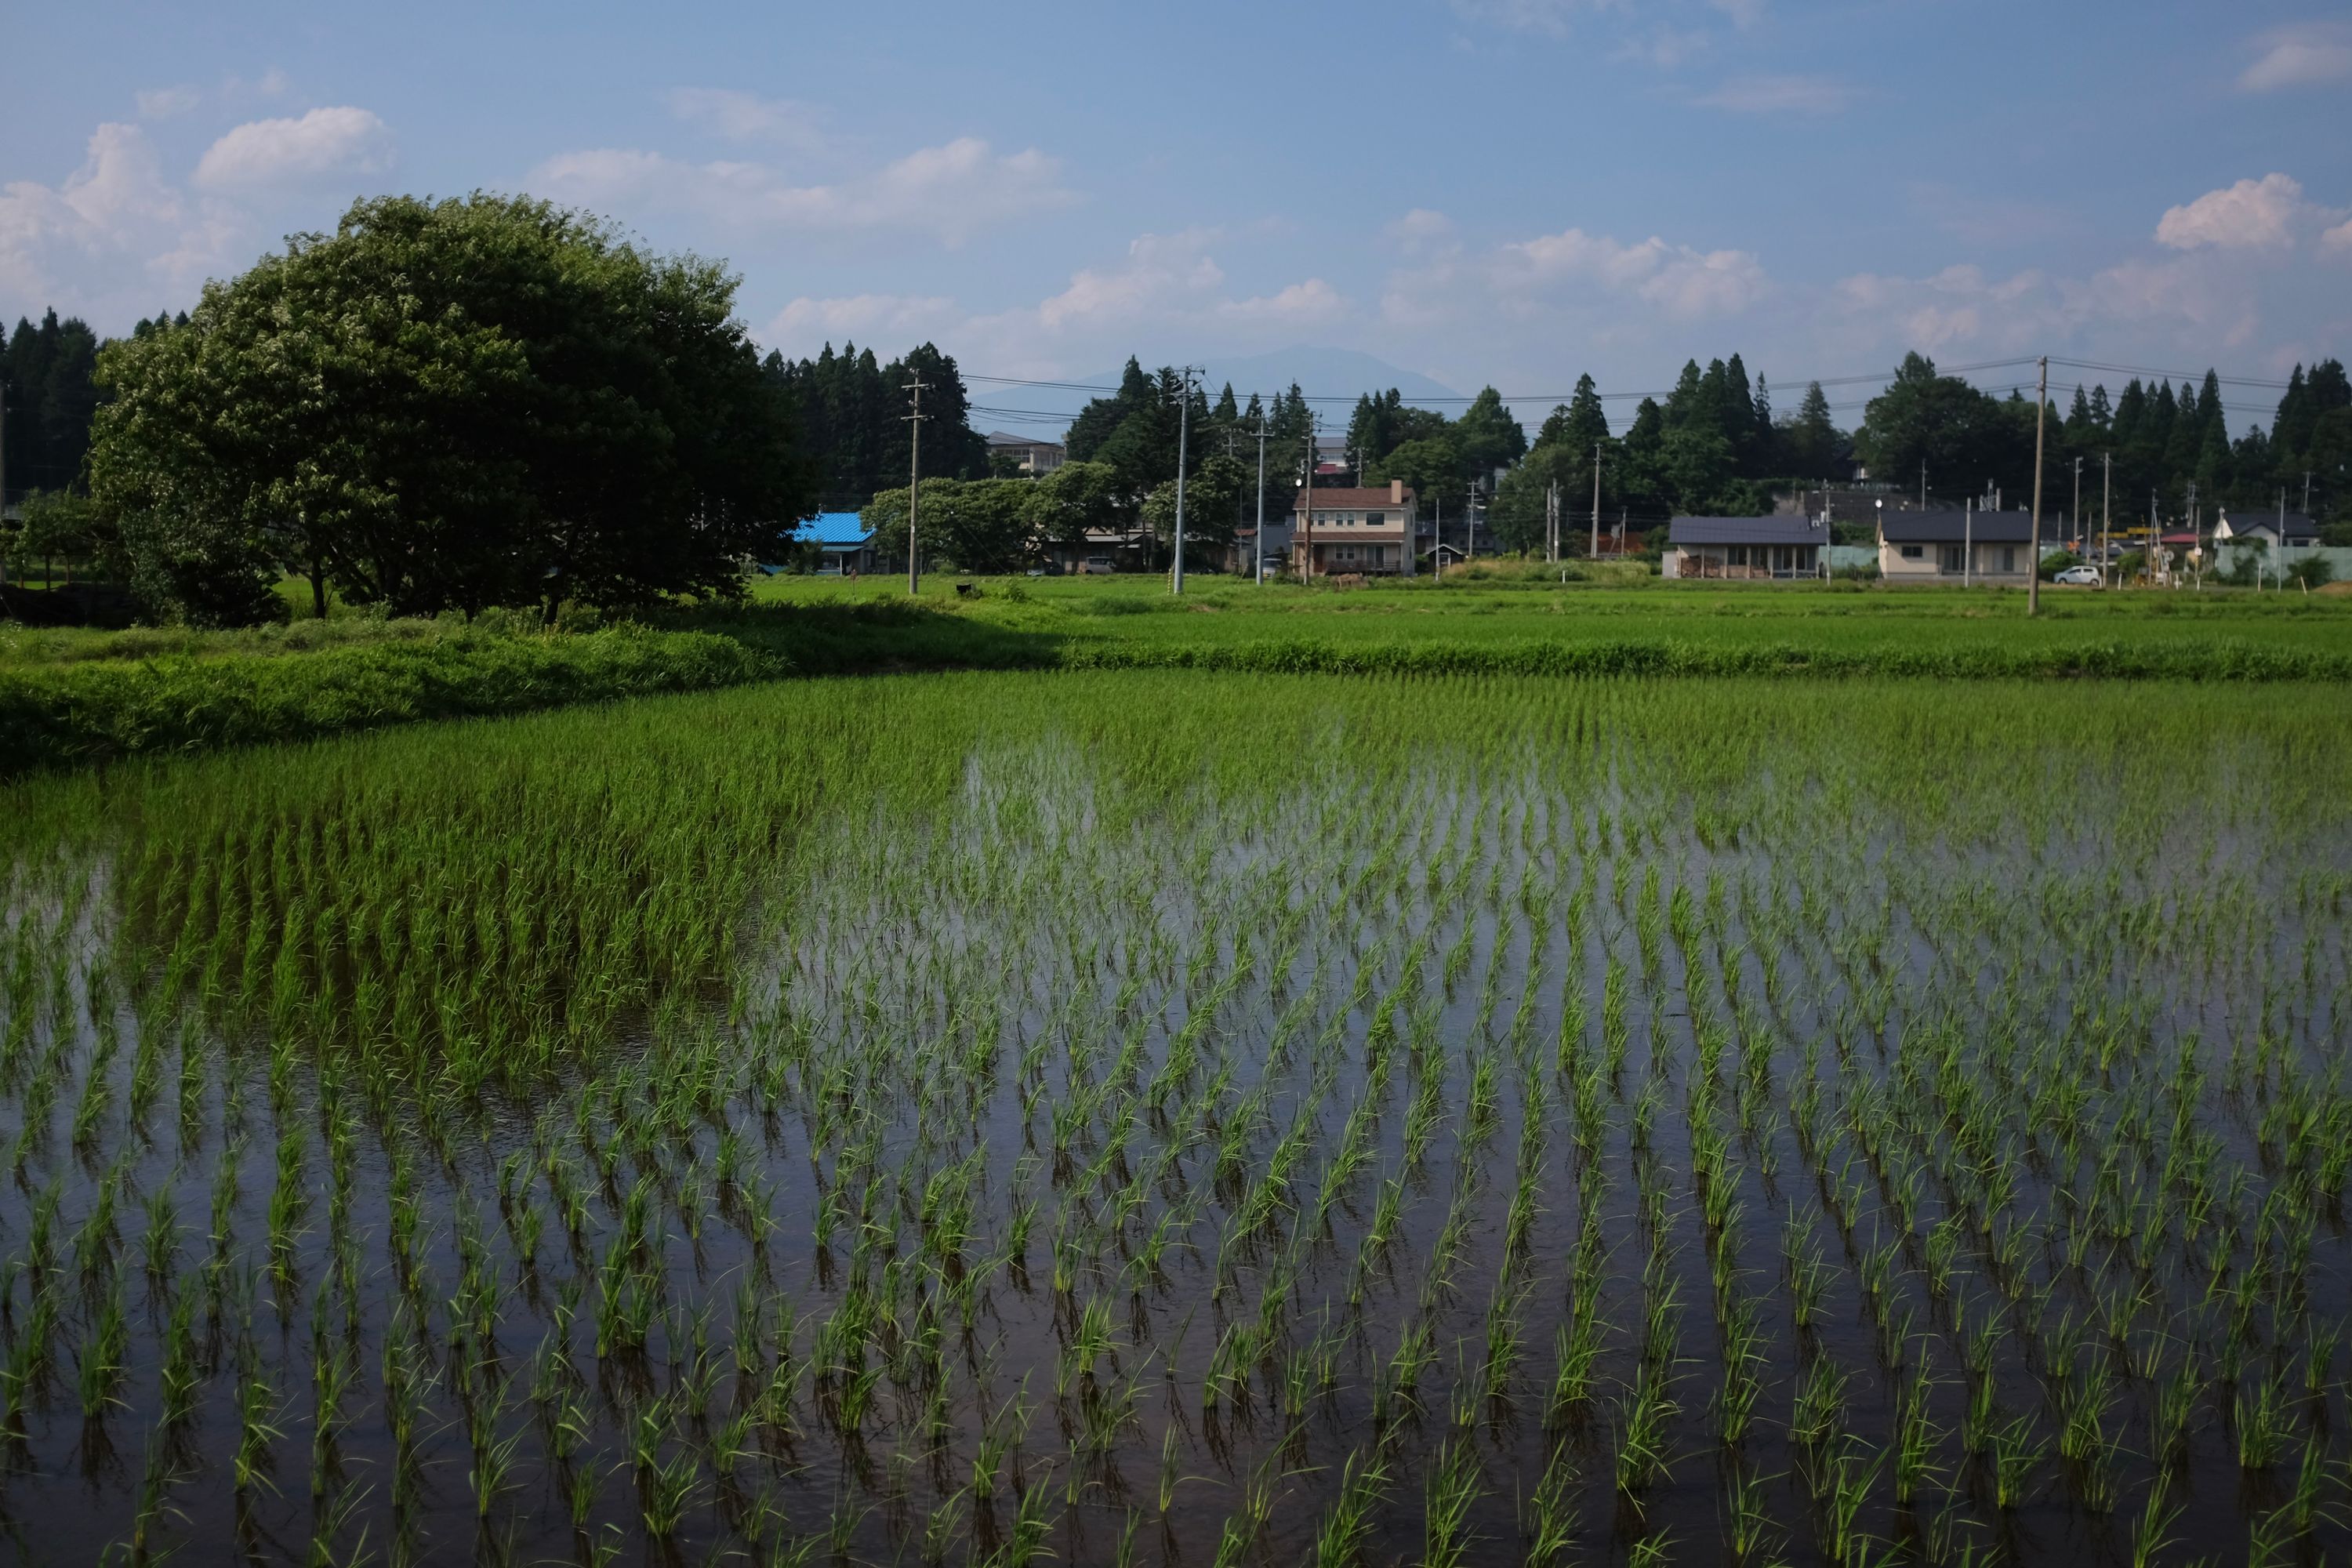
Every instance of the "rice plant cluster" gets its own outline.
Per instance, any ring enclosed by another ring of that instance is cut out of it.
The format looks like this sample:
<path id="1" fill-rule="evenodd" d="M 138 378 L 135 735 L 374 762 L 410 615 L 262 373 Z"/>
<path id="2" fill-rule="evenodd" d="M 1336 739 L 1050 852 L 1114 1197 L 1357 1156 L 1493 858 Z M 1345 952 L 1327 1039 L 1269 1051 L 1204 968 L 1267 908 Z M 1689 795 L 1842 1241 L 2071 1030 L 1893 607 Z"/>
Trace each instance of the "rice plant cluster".
<path id="1" fill-rule="evenodd" d="M 2352 695 L 2340 688 L 1094 674 L 939 676 L 745 689 L 24 782 L 0 797 L 0 1537 L 30 1561 L 1269 1563 L 2315 1562 L 2351 1551 L 2352 1107 Z"/>

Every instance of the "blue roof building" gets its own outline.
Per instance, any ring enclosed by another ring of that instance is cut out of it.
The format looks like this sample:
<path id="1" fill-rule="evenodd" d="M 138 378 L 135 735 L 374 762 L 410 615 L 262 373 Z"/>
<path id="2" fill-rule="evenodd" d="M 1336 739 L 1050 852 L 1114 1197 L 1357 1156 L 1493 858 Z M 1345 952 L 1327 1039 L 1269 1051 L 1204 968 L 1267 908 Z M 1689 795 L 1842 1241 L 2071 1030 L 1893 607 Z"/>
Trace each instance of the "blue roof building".
<path id="1" fill-rule="evenodd" d="M 801 523 L 793 535 L 797 543 L 817 546 L 822 561 L 820 571 L 826 574 L 856 573 L 873 569 L 876 563 L 873 531 L 864 525 L 857 512 L 826 511 Z"/>

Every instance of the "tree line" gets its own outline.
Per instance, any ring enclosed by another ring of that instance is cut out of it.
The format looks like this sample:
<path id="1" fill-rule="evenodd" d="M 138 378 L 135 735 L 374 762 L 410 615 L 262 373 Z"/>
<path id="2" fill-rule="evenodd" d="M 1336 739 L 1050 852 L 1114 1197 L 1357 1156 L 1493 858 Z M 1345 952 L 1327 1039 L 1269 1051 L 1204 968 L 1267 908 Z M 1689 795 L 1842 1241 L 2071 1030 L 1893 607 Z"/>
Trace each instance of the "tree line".
<path id="1" fill-rule="evenodd" d="M 155 616 L 220 624 L 284 614 L 278 585 L 290 575 L 315 614 L 334 598 L 410 615 L 530 605 L 551 618 L 566 602 L 616 608 L 741 593 L 747 563 L 788 559 L 798 522 L 821 508 L 861 510 L 888 542 L 903 537 L 911 437 L 908 381 L 923 380 L 921 548 L 966 571 L 1013 570 L 1108 531 L 1141 538 L 1160 564 L 1172 541 L 1181 437 L 1188 541 L 1210 564 L 1256 515 L 1286 516 L 1319 423 L 1299 386 L 1245 397 L 1129 358 L 1116 387 L 1085 405 L 1066 432 L 1067 462 L 1036 479 L 993 474 L 956 361 L 928 342 L 889 360 L 852 343 L 797 361 L 757 352 L 733 310 L 738 280 L 721 263 L 647 254 L 600 219 L 529 198 L 480 195 L 444 202 L 390 197 L 355 203 L 331 234 L 299 235 L 237 279 L 208 284 L 193 311 L 148 320 L 110 343 L 54 311 L 0 335 L 8 497 L 20 510 L 0 549 L 13 571 L 33 554 L 62 555 L 132 586 Z M 1615 426 L 1590 374 L 1532 430 L 1487 386 L 1451 415 L 1408 404 L 1396 389 L 1361 395 L 1346 421 L 1342 482 L 1404 480 L 1431 510 L 1477 496 L 1504 548 L 1538 548 L 1552 486 L 1570 520 L 1590 509 L 1597 458 L 1603 518 L 1653 527 L 1675 513 L 1760 513 L 1792 487 L 1870 478 L 1907 491 L 1921 468 L 1939 498 L 2000 490 L 2013 506 L 2032 493 L 2036 405 L 2018 391 L 1998 397 L 1911 353 L 1848 432 L 1816 383 L 1784 414 L 1738 355 L 1685 365 L 1673 388 Z M 2308 502 L 2331 540 L 2352 542 L 2352 382 L 2330 359 L 2294 371 L 2265 429 L 2242 415 L 2238 437 L 2220 377 L 2084 387 L 2046 411 L 2045 510 L 2071 505 L 2071 468 L 2112 469 L 2119 514 L 2183 516 L 2189 498 L 2246 512 Z"/>

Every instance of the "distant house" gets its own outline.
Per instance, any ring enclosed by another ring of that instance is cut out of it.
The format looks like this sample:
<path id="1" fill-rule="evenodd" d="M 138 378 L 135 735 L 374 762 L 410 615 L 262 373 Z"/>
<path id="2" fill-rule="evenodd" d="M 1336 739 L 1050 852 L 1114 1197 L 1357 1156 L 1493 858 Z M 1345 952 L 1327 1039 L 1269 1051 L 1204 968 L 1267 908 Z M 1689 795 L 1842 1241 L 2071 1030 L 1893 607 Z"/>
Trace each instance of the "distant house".
<path id="1" fill-rule="evenodd" d="M 1254 522 L 1246 522 L 1237 529 L 1227 563 L 1229 570 L 1244 575 L 1255 576 L 1257 557 L 1263 556 L 1268 574 L 1286 570 L 1291 563 L 1293 519 L 1267 518 L 1262 539 Z"/>
<path id="2" fill-rule="evenodd" d="M 856 574 L 873 570 L 877 563 L 873 531 L 864 525 L 857 512 L 824 512 L 800 525 L 794 535 L 795 542 L 817 547 L 822 574 Z"/>
<path id="3" fill-rule="evenodd" d="M 1777 515 L 1741 517 L 1676 517 L 1671 520 L 1667 551 L 1662 560 L 1662 575 L 1685 580 L 1794 580 L 1818 575 L 1831 537 L 1828 523 L 1803 516 Z"/>
<path id="4" fill-rule="evenodd" d="M 2218 543 L 2250 543 L 2259 540 L 2270 550 L 2308 548 L 2318 544 L 2318 530 L 2311 517 L 2300 512 L 2250 513 L 2242 518 L 2232 518 L 2224 513 L 2216 526 L 2215 536 Z"/>
<path id="5" fill-rule="evenodd" d="M 1081 541 L 1053 541 L 1044 547 L 1048 569 L 1057 574 L 1107 574 L 1146 570 L 1150 564 L 1150 533 L 1144 528 L 1089 529 Z"/>
<path id="6" fill-rule="evenodd" d="M 1386 487 L 1301 489 L 1296 492 L 1291 515 L 1291 569 L 1303 577 L 1356 574 L 1370 575 L 1415 575 L 1412 544 L 1416 494 L 1401 480 L 1392 480 Z"/>
<path id="7" fill-rule="evenodd" d="M 1939 510 L 1885 511 L 1877 525 L 1881 580 L 1890 583 L 1978 583 L 2025 584 L 2032 575 L 2032 516 L 2028 510 Z"/>
<path id="8" fill-rule="evenodd" d="M 1001 454 L 1011 458 L 1020 473 L 1032 477 L 1041 477 L 1056 469 L 1066 461 L 1066 447 L 1062 443 L 995 431 L 985 437 L 992 459 Z"/>

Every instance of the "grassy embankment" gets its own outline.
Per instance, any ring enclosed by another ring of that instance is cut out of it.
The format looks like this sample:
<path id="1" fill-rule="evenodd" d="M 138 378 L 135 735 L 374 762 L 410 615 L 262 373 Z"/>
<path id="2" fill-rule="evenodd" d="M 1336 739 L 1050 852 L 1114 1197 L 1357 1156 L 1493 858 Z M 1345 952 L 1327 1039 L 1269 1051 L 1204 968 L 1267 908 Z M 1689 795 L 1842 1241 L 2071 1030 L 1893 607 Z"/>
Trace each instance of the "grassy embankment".
<path id="1" fill-rule="evenodd" d="M 1194 592 L 1175 601 L 1158 578 L 979 580 L 964 597 L 952 576 L 935 574 L 911 604 L 895 579 L 762 581 L 749 605 L 679 615 L 653 626 L 549 634 L 516 622 L 492 626 L 345 617 L 236 634 L 0 630 L 0 773 L 111 758 L 804 675 L 958 668 L 1195 668 L 1242 672 L 1910 676 L 1953 679 L 2084 677 L 2244 680 L 2352 679 L 2352 603 L 2336 596 L 2050 592 L 2041 618 L 2027 621 L 2019 592 L 1694 585 L 1476 577 L 1350 590 L 1196 578 Z"/>

